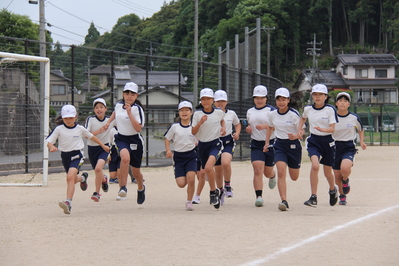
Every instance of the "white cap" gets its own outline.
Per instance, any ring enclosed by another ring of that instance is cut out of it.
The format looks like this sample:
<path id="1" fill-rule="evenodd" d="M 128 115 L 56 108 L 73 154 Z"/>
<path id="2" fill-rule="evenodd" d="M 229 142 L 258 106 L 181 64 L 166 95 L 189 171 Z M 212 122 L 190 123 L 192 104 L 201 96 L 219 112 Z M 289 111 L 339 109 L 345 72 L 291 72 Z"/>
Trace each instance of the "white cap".
<path id="1" fill-rule="evenodd" d="M 266 97 L 268 92 L 266 87 L 262 85 L 259 85 L 255 87 L 253 91 L 253 96 L 251 97 Z"/>
<path id="2" fill-rule="evenodd" d="M 336 97 L 336 101 L 337 101 L 339 97 L 344 96 L 345 97 L 350 101 L 351 101 L 351 97 L 349 93 L 345 92 L 341 92 L 339 93 L 338 93 Z"/>
<path id="3" fill-rule="evenodd" d="M 321 93 L 328 94 L 328 90 L 326 86 L 323 84 L 317 84 L 313 86 L 312 89 L 311 94 L 316 92 L 317 93 Z"/>
<path id="4" fill-rule="evenodd" d="M 136 83 L 132 82 L 129 82 L 125 84 L 123 92 L 124 91 L 130 91 L 136 93 L 138 93 L 138 87 Z"/>
<path id="5" fill-rule="evenodd" d="M 223 90 L 217 90 L 214 94 L 214 101 L 225 101 L 229 100 L 227 98 L 227 93 Z"/>
<path id="6" fill-rule="evenodd" d="M 207 97 L 214 98 L 214 94 L 212 89 L 208 88 L 205 88 L 201 90 L 200 93 L 200 99 L 204 98 L 202 97 Z"/>
<path id="7" fill-rule="evenodd" d="M 287 98 L 291 97 L 290 96 L 290 93 L 288 89 L 283 87 L 280 88 L 275 91 L 275 98 L 279 97 L 277 96 L 281 96 Z"/>
<path id="8" fill-rule="evenodd" d="M 182 108 L 187 107 L 191 109 L 192 111 L 193 109 L 191 102 L 185 101 L 181 101 L 183 102 L 180 102 L 178 106 L 178 110 L 180 110 Z"/>
<path id="9" fill-rule="evenodd" d="M 64 105 L 61 110 L 61 117 L 63 118 L 76 117 L 76 108 L 72 105 Z"/>
<path id="10" fill-rule="evenodd" d="M 98 98 L 94 100 L 93 103 L 93 108 L 97 103 L 101 103 L 106 107 L 107 106 L 105 100 L 102 98 Z"/>

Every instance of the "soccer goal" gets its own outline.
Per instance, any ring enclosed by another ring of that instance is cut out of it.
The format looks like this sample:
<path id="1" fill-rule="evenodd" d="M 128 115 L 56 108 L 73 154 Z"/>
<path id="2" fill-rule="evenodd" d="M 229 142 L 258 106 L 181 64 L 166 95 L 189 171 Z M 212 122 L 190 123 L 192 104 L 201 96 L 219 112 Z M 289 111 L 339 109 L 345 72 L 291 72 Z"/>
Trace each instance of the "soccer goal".
<path id="1" fill-rule="evenodd" d="M 14 173 L 7 175 L 0 176 L 0 186 L 47 186 L 48 182 L 48 171 L 49 153 L 45 139 L 49 133 L 50 87 L 50 60 L 46 57 L 33 56 L 21 54 L 9 53 L 0 51 L 0 86 L 1 90 L 0 97 L 0 116 L 1 136 L 0 155 L 1 165 L 9 169 L 13 168 L 17 165 L 25 165 L 18 161 L 21 157 L 26 159 L 34 153 L 36 157 L 39 168 L 36 172 Z M 28 69 L 28 63 L 24 62 L 37 62 L 40 64 L 35 64 L 36 69 Z M 40 72 L 44 73 L 44 78 L 39 75 Z M 32 73 L 32 77 L 28 77 L 28 73 Z M 37 71 L 38 66 L 42 71 Z M 38 89 L 34 84 L 39 84 Z M 18 63 L 26 66 L 18 66 Z M 36 142 L 33 145 L 33 138 Z M 42 177 L 37 180 L 40 175 Z"/>

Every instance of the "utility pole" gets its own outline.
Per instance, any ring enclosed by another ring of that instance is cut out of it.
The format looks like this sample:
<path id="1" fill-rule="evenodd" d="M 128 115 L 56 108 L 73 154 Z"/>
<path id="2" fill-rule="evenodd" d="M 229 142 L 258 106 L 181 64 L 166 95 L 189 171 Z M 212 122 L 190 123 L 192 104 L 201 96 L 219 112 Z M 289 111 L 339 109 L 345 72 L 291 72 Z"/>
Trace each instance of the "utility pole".
<path id="1" fill-rule="evenodd" d="M 145 49 L 150 51 L 151 60 L 150 63 L 150 71 L 154 70 L 153 69 L 154 63 L 152 60 L 153 51 L 157 51 L 155 50 L 157 49 L 152 47 L 152 42 L 150 42 L 150 48 L 147 48 Z"/>
<path id="2" fill-rule="evenodd" d="M 320 45 L 323 43 L 321 42 L 317 43 L 316 40 L 316 34 L 314 34 L 314 40 L 311 42 L 306 43 L 309 45 L 312 45 L 312 48 L 307 48 L 307 50 L 306 54 L 309 55 L 313 56 L 312 69 L 312 77 L 311 84 L 313 87 L 314 83 L 314 79 L 315 73 L 317 70 L 318 74 L 319 74 L 317 61 L 316 56 L 320 56 L 320 53 L 317 52 L 322 50 L 320 49 L 322 48 L 317 48 L 316 45 Z"/>
<path id="3" fill-rule="evenodd" d="M 195 0 L 195 16 L 194 21 L 195 19 L 194 32 L 194 61 L 195 59 L 194 66 L 194 76 L 193 101 L 195 106 L 198 102 L 198 0 Z"/>
<path id="4" fill-rule="evenodd" d="M 270 30 L 275 30 L 275 27 L 271 27 L 273 28 L 263 28 L 267 33 L 267 40 L 268 38 L 267 45 L 267 76 L 268 76 L 272 75 L 270 73 Z"/>

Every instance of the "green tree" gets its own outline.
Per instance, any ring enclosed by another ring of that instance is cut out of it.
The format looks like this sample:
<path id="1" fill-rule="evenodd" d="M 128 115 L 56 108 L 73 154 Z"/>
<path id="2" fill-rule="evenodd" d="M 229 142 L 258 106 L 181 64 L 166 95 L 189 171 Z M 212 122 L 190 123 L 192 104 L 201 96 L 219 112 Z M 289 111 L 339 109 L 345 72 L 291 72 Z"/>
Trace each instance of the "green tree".
<path id="1" fill-rule="evenodd" d="M 93 22 L 92 21 L 88 30 L 88 34 L 85 36 L 85 40 L 84 45 L 89 45 L 94 43 L 99 39 L 100 35 L 100 33 L 95 26 Z"/>

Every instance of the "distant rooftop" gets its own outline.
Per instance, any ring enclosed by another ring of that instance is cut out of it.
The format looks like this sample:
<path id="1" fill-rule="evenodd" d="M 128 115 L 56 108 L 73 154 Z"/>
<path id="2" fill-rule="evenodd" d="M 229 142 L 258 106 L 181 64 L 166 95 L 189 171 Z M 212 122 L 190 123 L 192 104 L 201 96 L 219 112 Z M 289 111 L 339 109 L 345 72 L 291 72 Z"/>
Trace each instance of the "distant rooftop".
<path id="1" fill-rule="evenodd" d="M 333 64 L 334 68 L 340 62 L 345 65 L 398 65 L 399 63 L 399 62 L 395 56 L 391 54 L 339 54 L 334 61 Z"/>

